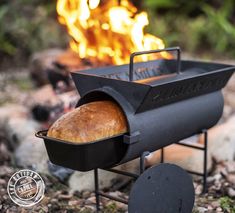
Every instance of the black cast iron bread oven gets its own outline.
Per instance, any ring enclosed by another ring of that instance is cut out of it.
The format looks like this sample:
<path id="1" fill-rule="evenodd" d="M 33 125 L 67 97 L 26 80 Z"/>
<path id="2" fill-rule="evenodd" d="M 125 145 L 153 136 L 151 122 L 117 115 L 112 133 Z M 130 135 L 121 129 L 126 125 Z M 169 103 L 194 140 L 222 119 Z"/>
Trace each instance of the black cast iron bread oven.
<path id="1" fill-rule="evenodd" d="M 224 87 L 235 70 L 234 66 L 221 64 L 192 61 L 180 61 L 180 48 L 169 48 L 164 51 L 177 51 L 178 55 L 177 60 L 157 60 L 133 64 L 133 58 L 137 55 L 157 52 L 159 51 L 151 51 L 135 53 L 131 55 L 130 65 L 125 65 L 93 69 L 71 73 L 78 91 L 81 96 L 77 106 L 96 100 L 112 99 L 120 105 L 124 112 L 128 121 L 129 129 L 128 133 L 99 141 L 83 144 L 76 144 L 65 141 L 57 140 L 46 136 L 47 131 L 39 131 L 36 136 L 43 138 L 50 159 L 53 163 L 79 171 L 88 171 L 97 168 L 105 168 L 114 166 L 129 161 L 138 157 L 145 151 L 154 151 L 179 141 L 190 136 L 198 133 L 203 129 L 207 129 L 215 125 L 222 115 L 223 107 L 223 98 L 221 90 Z M 165 75 L 167 76 L 161 79 L 151 80 L 151 77 Z M 136 82 L 136 80 L 143 79 L 150 79 L 143 83 Z"/>
<path id="2" fill-rule="evenodd" d="M 49 158 L 53 163 L 79 171 L 88 171 L 94 169 L 96 204 L 99 211 L 99 195 L 128 204 L 128 212 L 133 213 L 177 213 L 191 213 L 194 202 L 194 190 L 192 179 L 184 170 L 177 166 L 165 163 L 149 168 L 140 174 L 132 188 L 127 202 L 98 191 L 98 168 L 106 169 L 126 162 L 141 156 L 141 168 L 143 168 L 145 154 L 157 150 L 207 129 L 215 125 L 221 117 L 224 105 L 221 90 L 226 84 L 235 70 L 234 66 L 222 64 L 191 61 L 180 61 L 180 48 L 168 48 L 168 49 L 135 53 L 131 55 L 129 65 L 116 66 L 82 71 L 71 73 L 77 89 L 81 96 L 77 106 L 93 101 L 110 99 L 119 104 L 127 118 L 129 131 L 124 134 L 98 141 L 82 144 L 76 144 L 47 137 L 47 131 L 40 131 L 36 135 L 44 140 Z M 133 64 L 135 55 L 155 53 L 161 51 L 177 51 L 177 60 L 156 60 Z M 159 75 L 163 78 L 155 78 Z"/>

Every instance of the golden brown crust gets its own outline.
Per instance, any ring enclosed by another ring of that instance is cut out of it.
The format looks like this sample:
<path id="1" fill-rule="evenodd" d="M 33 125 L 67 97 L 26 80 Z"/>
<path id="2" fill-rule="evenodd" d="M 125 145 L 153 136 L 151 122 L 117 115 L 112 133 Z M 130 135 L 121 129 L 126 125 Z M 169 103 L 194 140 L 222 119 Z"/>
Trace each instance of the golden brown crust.
<path id="1" fill-rule="evenodd" d="M 52 125 L 48 131 L 47 136 L 62 140 L 67 141 L 78 143 L 83 143 L 95 141 L 105 138 L 120 134 L 127 132 L 127 123 L 126 118 L 120 107 L 115 103 L 111 101 L 97 101 L 95 102 L 87 103 L 62 116 Z"/>

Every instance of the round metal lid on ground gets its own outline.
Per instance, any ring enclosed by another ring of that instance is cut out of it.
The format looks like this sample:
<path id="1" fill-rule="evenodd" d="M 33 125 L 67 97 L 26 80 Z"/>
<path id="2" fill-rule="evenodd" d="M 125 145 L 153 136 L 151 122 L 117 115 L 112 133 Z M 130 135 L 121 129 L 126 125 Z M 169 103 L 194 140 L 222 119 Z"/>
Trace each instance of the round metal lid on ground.
<path id="1" fill-rule="evenodd" d="M 128 206 L 128 212 L 131 213 L 191 213 L 194 203 L 194 188 L 191 177 L 188 174 L 188 173 L 181 168 L 175 165 L 169 164 L 164 163 L 150 168 L 145 171 L 137 180 L 132 188 L 130 195 Z"/>

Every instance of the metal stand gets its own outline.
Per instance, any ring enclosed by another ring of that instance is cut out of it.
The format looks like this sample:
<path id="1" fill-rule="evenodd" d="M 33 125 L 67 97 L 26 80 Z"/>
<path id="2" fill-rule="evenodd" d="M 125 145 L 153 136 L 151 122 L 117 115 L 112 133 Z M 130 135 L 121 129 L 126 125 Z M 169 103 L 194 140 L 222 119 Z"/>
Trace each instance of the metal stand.
<path id="1" fill-rule="evenodd" d="M 207 178 L 208 174 L 207 169 L 207 161 L 208 143 L 208 134 L 207 130 L 202 130 L 202 132 L 201 132 L 204 136 L 204 145 L 203 147 L 195 145 L 188 144 L 181 142 L 175 143 L 178 145 L 184 146 L 190 148 L 199 150 L 203 151 L 204 156 L 203 161 L 203 172 L 201 173 L 193 171 L 191 171 L 187 170 L 187 172 L 195 175 L 200 176 L 203 178 L 203 189 L 202 193 L 206 193 L 207 191 Z M 161 151 L 161 163 L 164 163 L 164 148 L 162 148 Z"/>
<path id="2" fill-rule="evenodd" d="M 95 193 L 96 199 L 96 208 L 98 213 L 100 210 L 100 196 L 108 198 L 112 200 L 120 202 L 125 204 L 128 205 L 128 200 L 123 199 L 118 197 L 112 196 L 106 193 L 99 191 L 99 184 L 98 173 L 98 169 L 95 169 L 94 172 Z M 135 180 L 144 172 L 146 168 L 145 167 L 145 157 L 149 155 L 151 153 L 147 151 L 145 152 L 143 152 L 140 158 L 140 167 L 139 169 L 140 173 L 139 175 L 134 173 L 127 172 L 115 169 L 101 169 L 103 170 L 119 174 L 133 178 Z"/>
<path id="3" fill-rule="evenodd" d="M 186 144 L 182 142 L 175 143 L 178 145 L 181 145 L 187 147 L 196 149 L 201 150 L 204 152 L 203 173 L 199 173 L 194 171 L 186 171 L 189 173 L 203 177 L 203 193 L 205 193 L 207 189 L 207 182 L 206 184 L 207 176 L 207 159 L 208 139 L 208 135 L 207 130 L 203 130 L 201 134 L 204 134 L 204 145 L 203 147 L 189 144 Z M 127 205 L 128 205 L 128 200 L 123 199 L 118 197 L 112 196 L 99 190 L 99 180 L 98 169 L 95 169 L 94 172 L 95 193 L 96 199 L 96 208 L 98 213 L 100 210 L 100 196 L 105 197 L 109 199 L 123 203 Z M 134 179 L 135 180 L 144 172 L 146 168 L 145 165 L 145 157 L 149 155 L 151 153 L 147 151 L 144 151 L 140 157 L 140 169 L 139 167 L 140 174 L 137 174 L 123 171 L 115 169 L 109 168 L 111 169 L 101 169 L 103 170 L 130 177 Z M 164 148 L 162 148 L 161 151 L 161 163 L 164 163 Z"/>

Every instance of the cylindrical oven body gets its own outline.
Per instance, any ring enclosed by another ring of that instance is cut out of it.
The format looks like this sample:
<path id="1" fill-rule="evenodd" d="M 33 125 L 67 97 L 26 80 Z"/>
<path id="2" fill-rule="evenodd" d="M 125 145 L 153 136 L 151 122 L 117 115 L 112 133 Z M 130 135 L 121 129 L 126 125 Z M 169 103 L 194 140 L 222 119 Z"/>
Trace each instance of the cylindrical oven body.
<path id="1" fill-rule="evenodd" d="M 222 94 L 219 90 L 219 92 L 210 93 L 171 104 L 163 106 L 162 107 L 136 114 L 130 115 L 128 119 L 130 127 L 130 142 L 131 140 L 131 135 L 134 135 L 134 138 L 128 147 L 126 154 L 121 163 L 125 162 L 138 157 L 145 151 L 154 151 L 174 143 L 198 133 L 205 129 L 209 129 L 216 124 L 222 115 L 224 103 Z"/>
<path id="2" fill-rule="evenodd" d="M 179 141 L 195 134 L 199 133 L 204 129 L 208 129 L 215 125 L 222 115 L 224 103 L 221 91 L 218 91 L 191 98 L 159 107 L 154 109 L 145 111 L 140 113 L 135 113 L 129 102 L 117 92 L 111 89 L 105 88 L 92 91 L 81 98 L 78 104 L 78 106 L 91 101 L 100 100 L 106 96 L 110 97 L 120 105 L 127 118 L 129 131 L 122 142 L 128 144 L 126 151 L 122 159 L 119 163 L 123 163 L 139 157 L 144 151 L 154 151 Z"/>

